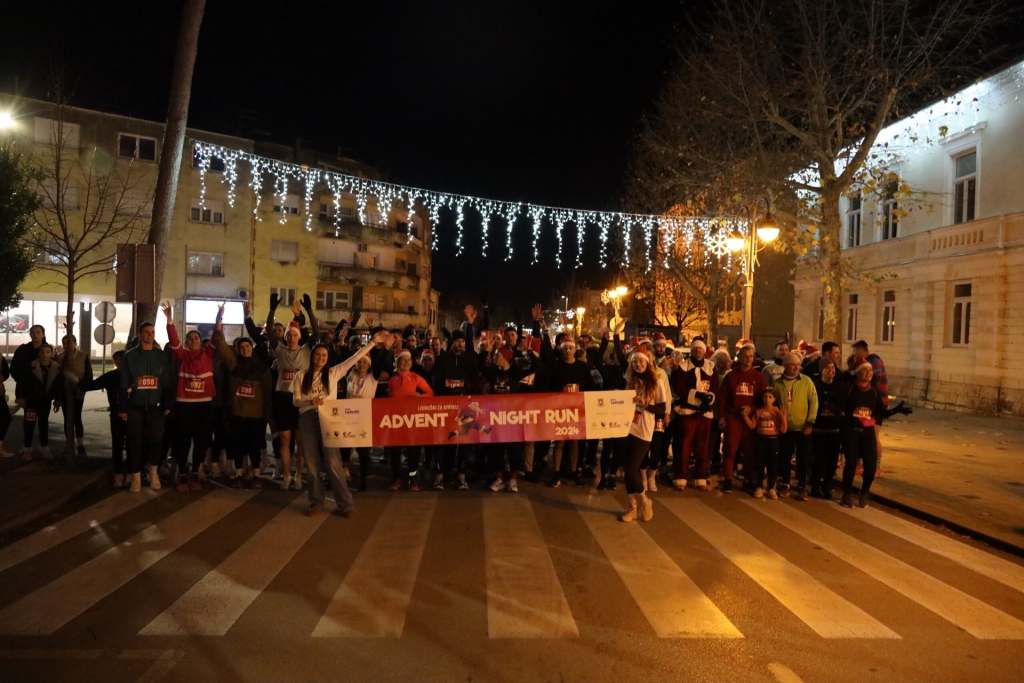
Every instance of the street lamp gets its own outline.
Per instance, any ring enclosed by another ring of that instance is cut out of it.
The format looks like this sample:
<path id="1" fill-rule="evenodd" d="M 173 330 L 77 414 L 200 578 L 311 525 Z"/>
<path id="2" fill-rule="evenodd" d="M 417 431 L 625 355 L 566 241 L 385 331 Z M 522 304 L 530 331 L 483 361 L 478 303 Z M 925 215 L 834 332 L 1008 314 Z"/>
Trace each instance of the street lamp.
<path id="1" fill-rule="evenodd" d="M 601 301 L 606 304 L 611 303 L 615 313 L 615 317 L 618 317 L 619 313 L 619 309 L 623 298 L 628 292 L 628 288 L 621 285 L 613 289 L 606 290 L 601 293 Z"/>
<path id="2" fill-rule="evenodd" d="M 740 206 L 740 215 L 746 214 L 749 227 L 746 235 L 736 232 L 726 238 L 726 245 L 733 253 L 742 252 L 742 256 L 745 276 L 744 291 L 744 313 L 742 329 L 742 337 L 750 340 L 752 321 L 752 299 L 754 283 L 754 272 L 757 261 L 757 252 L 764 248 L 759 243 L 768 244 L 776 239 L 781 231 L 771 218 L 769 199 L 763 197 L 756 200 L 753 205 L 755 212 L 760 202 L 765 203 L 765 216 L 762 220 L 746 206 Z"/>
<path id="3" fill-rule="evenodd" d="M 15 125 L 14 119 L 10 112 L 0 111 L 0 130 L 4 130 L 13 129 Z"/>
<path id="4" fill-rule="evenodd" d="M 586 311 L 585 307 L 576 307 L 577 324 L 577 328 L 582 335 L 583 329 L 583 321 L 584 315 Z"/>

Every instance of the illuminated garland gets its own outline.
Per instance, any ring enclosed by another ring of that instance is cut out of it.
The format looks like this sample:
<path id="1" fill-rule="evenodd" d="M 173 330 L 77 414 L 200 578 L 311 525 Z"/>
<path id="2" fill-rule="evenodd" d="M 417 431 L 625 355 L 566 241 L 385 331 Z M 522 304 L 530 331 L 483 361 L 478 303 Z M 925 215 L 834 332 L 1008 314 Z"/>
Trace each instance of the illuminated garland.
<path id="1" fill-rule="evenodd" d="M 693 236 L 693 219 L 658 215 L 580 210 L 527 203 L 518 203 L 437 192 L 279 161 L 201 141 L 193 141 L 200 177 L 200 204 L 205 207 L 208 174 L 212 160 L 223 160 L 225 170 L 222 182 L 227 185 L 229 206 L 234 206 L 239 162 L 248 163 L 250 172 L 249 188 L 259 197 L 263 193 L 265 181 L 271 181 L 271 192 L 283 204 L 293 182 L 302 185 L 306 230 L 312 232 L 311 206 L 317 186 L 333 196 L 335 226 L 339 225 L 341 195 L 346 192 L 355 198 L 359 221 L 365 224 L 367 207 L 373 202 L 382 216 L 386 216 L 397 202 L 412 216 L 417 202 L 426 210 L 433 225 L 440 223 L 442 207 L 452 211 L 456 217 L 455 255 L 463 256 L 466 214 L 470 210 L 480 214 L 482 221 L 482 254 L 486 256 L 489 248 L 488 233 L 496 218 L 506 221 L 505 261 L 513 257 L 512 233 L 515 222 L 521 217 L 530 219 L 534 265 L 539 262 L 539 241 L 544 220 L 555 229 L 558 242 L 556 261 L 560 268 L 565 260 L 565 248 L 573 235 L 566 229 L 571 223 L 575 228 L 577 251 L 574 267 L 581 267 L 586 225 L 593 225 L 599 229 L 601 266 L 607 267 L 610 256 L 610 243 L 615 239 L 624 249 L 615 251 L 628 267 L 631 252 L 643 247 L 648 271 L 652 266 L 652 252 L 656 239 L 668 230 L 676 240 L 680 234 Z M 634 232 L 643 235 L 642 244 L 637 247 Z M 410 230 L 406 240 L 411 242 L 414 233 Z M 286 215 L 283 211 L 280 221 L 284 223 Z M 258 201 L 253 213 L 258 215 Z M 436 249 L 436 239 L 430 245 Z"/>

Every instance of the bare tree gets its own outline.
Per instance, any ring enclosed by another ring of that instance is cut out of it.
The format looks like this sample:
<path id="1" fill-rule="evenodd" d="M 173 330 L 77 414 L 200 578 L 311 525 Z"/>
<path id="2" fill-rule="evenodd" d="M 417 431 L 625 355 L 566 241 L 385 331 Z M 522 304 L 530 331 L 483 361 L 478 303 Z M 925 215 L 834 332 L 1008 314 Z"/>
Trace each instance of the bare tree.
<path id="1" fill-rule="evenodd" d="M 199 34 L 205 7 L 205 0 L 185 0 L 182 12 L 182 20 L 179 32 L 168 107 L 167 123 L 163 141 L 154 204 L 153 223 L 148 242 L 155 246 L 157 255 L 166 253 L 170 236 L 179 170 L 181 166 L 194 67 L 196 60 Z M 139 304 L 138 316 L 142 320 L 156 320 L 157 302 Z M 162 288 L 165 266 L 163 258 L 156 258 L 155 281 L 158 301 Z"/>
<path id="2" fill-rule="evenodd" d="M 33 164 L 38 172 L 38 191 L 42 200 L 23 243 L 36 255 L 34 269 L 54 273 L 57 284 L 67 289 L 66 326 L 70 331 L 74 322 L 74 298 L 77 285 L 85 278 L 110 275 L 114 271 L 117 245 L 145 240 L 148 232 L 152 181 L 144 170 L 131 161 L 117 160 L 101 148 L 80 149 L 74 137 L 75 129 L 66 119 L 67 104 L 60 100 L 56 105 L 48 143 L 33 153 Z"/>
<path id="3" fill-rule="evenodd" d="M 926 104 L 951 93 L 975 75 L 989 56 L 980 54 L 980 43 L 1005 6 L 1002 0 L 717 0 L 711 28 L 687 34 L 688 44 L 653 116 L 641 135 L 633 181 L 648 204 L 661 209 L 705 192 L 742 202 L 763 195 L 772 200 L 773 213 L 785 223 L 782 238 L 796 253 L 812 260 L 822 280 L 826 338 L 840 339 L 840 305 L 843 285 L 854 273 L 841 253 L 840 198 L 861 188 L 891 188 L 893 182 L 902 194 L 910 191 L 890 167 L 894 150 L 875 144 L 882 129 Z"/>

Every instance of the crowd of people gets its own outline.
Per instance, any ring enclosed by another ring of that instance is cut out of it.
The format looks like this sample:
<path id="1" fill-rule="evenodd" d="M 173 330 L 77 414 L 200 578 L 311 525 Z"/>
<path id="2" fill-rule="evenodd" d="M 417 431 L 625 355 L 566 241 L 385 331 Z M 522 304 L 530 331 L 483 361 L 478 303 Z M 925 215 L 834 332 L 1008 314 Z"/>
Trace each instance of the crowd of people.
<path id="1" fill-rule="evenodd" d="M 149 488 L 160 489 L 162 465 L 180 492 L 200 490 L 205 479 L 223 477 L 232 486 L 262 488 L 268 476 L 284 489 L 308 490 L 310 515 L 321 512 L 328 487 L 342 516 L 350 516 L 356 505 L 348 483 L 366 491 L 377 448 L 339 449 L 324 445 L 318 409 L 329 399 L 625 390 L 633 392 L 634 416 L 627 436 L 612 439 L 466 445 L 449 441 L 477 425 L 471 419 L 458 423 L 446 443 L 384 449 L 391 490 L 419 490 L 423 470 L 434 489 L 469 489 L 472 474 L 492 491 L 519 491 L 518 477 L 556 487 L 567 484 L 615 491 L 621 476 L 630 499 L 622 521 L 651 520 L 654 511 L 649 495 L 661 486 L 728 493 L 741 489 L 759 500 L 833 498 L 832 483 L 843 459 L 841 505 L 867 507 L 882 453 L 877 430 L 891 414 L 911 412 L 901 404 L 890 410 L 884 362 L 859 340 L 844 363 L 840 344 L 828 341 L 819 349 L 803 342 L 794 350 L 781 340 L 768 363 L 761 360 L 752 341 L 742 339 L 733 354 L 696 336 L 684 351 L 660 333 L 625 340 L 605 330 L 598 340 L 589 335 L 549 334 L 537 304 L 529 331 L 522 324 L 490 330 L 489 307 L 465 306 L 461 328 L 439 335 L 379 327 L 357 334 L 358 312 L 329 329 L 321 329 L 308 294 L 292 305 L 288 323 L 276 321 L 280 300 L 273 295 L 266 324 L 261 329 L 245 310 L 246 335 L 229 341 L 224 336 L 222 306 L 210 339 L 191 329 L 181 340 L 169 304 L 163 306 L 169 342 L 163 349 L 156 341 L 154 323 L 142 323 L 127 350 L 114 353 L 114 369 L 94 378 L 89 360 L 69 333 L 55 351 L 38 325 L 30 329 L 31 339 L 0 365 L 0 376 L 16 380 L 16 410 L 24 410 L 22 457 L 32 459 L 35 435 L 43 458 L 53 458 L 48 446 L 49 414 L 63 410 L 67 458 L 84 455 L 82 413 L 86 392 L 105 390 L 110 412 L 111 453 L 115 486 L 141 491 L 144 474 Z M 14 457 L 2 445 L 12 419 L 6 400 L 0 402 L 0 457 Z M 858 498 L 854 496 L 854 478 L 863 475 Z"/>

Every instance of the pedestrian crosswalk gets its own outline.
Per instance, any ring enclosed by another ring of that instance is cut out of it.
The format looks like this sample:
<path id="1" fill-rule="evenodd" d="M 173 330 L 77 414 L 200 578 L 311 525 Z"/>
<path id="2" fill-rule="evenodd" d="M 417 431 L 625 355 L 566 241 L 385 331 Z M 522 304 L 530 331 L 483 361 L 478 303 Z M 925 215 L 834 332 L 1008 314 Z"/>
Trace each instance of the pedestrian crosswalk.
<path id="1" fill-rule="evenodd" d="M 686 493 L 658 496 L 652 523 L 621 524 L 622 498 L 614 495 L 561 495 L 557 492 L 451 496 L 428 493 L 376 497 L 368 515 L 345 520 L 327 515 L 305 517 L 306 496 L 274 491 L 215 490 L 197 497 L 118 543 L 122 535 L 52 581 L 18 592 L 4 576 L 31 574 L 35 563 L 48 562 L 79 537 L 157 503 L 158 494 L 121 493 L 0 550 L 0 636 L 52 635 L 78 620 L 101 601 L 119 594 L 129 582 L 154 580 L 156 564 L 217 544 L 190 542 L 230 533 L 229 515 L 264 508 L 259 526 L 244 540 L 224 538 L 224 551 L 160 605 L 148 605 L 131 631 L 139 636 L 231 636 L 268 591 L 288 591 L 279 578 L 301 562 L 322 597 L 301 602 L 311 613 L 302 632 L 314 638 L 403 638 L 411 628 L 429 628 L 431 614 L 417 590 L 442 584 L 448 563 L 481 562 L 480 611 L 468 610 L 465 618 L 486 620 L 475 625 L 491 639 L 577 639 L 592 631 L 591 612 L 578 607 L 595 596 L 588 571 L 598 568 L 620 584 L 602 592 L 648 624 L 653 635 L 665 639 L 737 639 L 758 637 L 750 622 L 684 561 L 690 548 L 666 545 L 668 539 L 698 538 L 707 544 L 700 561 L 710 563 L 717 577 L 750 577 L 743 590 L 759 591 L 822 639 L 907 639 L 906 623 L 852 592 L 851 585 L 893 591 L 922 608 L 921 614 L 983 640 L 1024 640 L 1024 567 L 875 509 L 844 511 L 834 504 L 755 501 Z M 438 515 L 475 518 L 480 547 L 443 560 L 426 553 Z M 897 539 L 907 551 L 931 556 L 990 582 L 986 591 L 976 591 L 921 569 L 936 563 L 909 563 L 902 552 L 887 553 L 876 539 Z M 828 554 L 830 577 L 794 551 L 794 542 L 811 554 Z M 347 536 L 348 557 L 336 550 L 340 533 Z M 587 558 L 583 564 L 566 563 L 566 554 Z M 1004 591 L 1007 600 L 993 600 L 993 590 Z M 127 600 L 119 608 L 130 612 L 134 606 Z"/>

